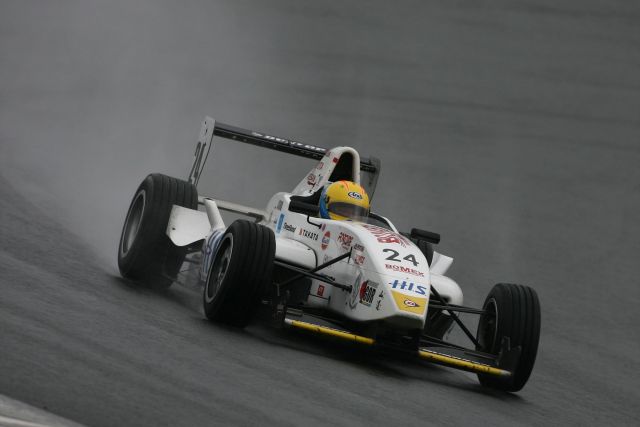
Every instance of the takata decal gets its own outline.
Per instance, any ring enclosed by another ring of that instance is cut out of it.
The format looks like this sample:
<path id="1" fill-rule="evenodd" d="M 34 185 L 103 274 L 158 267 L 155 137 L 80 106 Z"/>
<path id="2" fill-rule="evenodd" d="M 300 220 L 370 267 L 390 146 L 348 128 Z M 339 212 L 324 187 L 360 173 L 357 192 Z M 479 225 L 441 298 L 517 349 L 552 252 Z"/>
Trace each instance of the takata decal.
<path id="1" fill-rule="evenodd" d="M 343 232 L 340 232 L 337 239 L 338 241 L 341 245 L 343 249 L 348 250 L 351 246 L 353 240 L 353 236 Z"/>
<path id="2" fill-rule="evenodd" d="M 381 227 L 369 224 L 359 224 L 373 234 L 377 238 L 378 242 L 383 243 L 395 243 L 399 244 L 404 247 L 411 243 L 408 239 L 403 236 L 399 234 Z"/>
<path id="3" fill-rule="evenodd" d="M 359 302 L 366 306 L 371 306 L 377 290 L 378 284 L 374 282 L 368 281 L 364 281 L 361 285 L 359 292 Z"/>
<path id="4" fill-rule="evenodd" d="M 349 197 L 354 198 L 352 199 L 362 200 L 362 198 L 363 198 L 361 194 L 355 191 L 351 191 L 347 193 Z"/>
<path id="5" fill-rule="evenodd" d="M 393 289 L 405 290 L 419 295 L 429 296 L 430 286 L 426 285 L 415 284 L 412 282 L 402 281 L 397 279 L 389 283 Z"/>
<path id="6" fill-rule="evenodd" d="M 331 231 L 326 231 L 322 239 L 321 244 L 321 248 L 322 250 L 326 250 L 329 244 L 331 235 L 330 232 Z"/>
<path id="7" fill-rule="evenodd" d="M 420 277 L 424 277 L 424 273 L 418 270 L 411 268 L 393 264 L 385 264 L 385 268 L 396 272 L 404 273 L 414 275 Z"/>
<path id="8" fill-rule="evenodd" d="M 276 233 L 280 233 L 281 231 L 284 219 L 285 214 L 280 214 L 277 224 L 276 229 Z"/>
<path id="9" fill-rule="evenodd" d="M 312 232 L 309 231 L 302 228 L 300 228 L 298 234 L 303 237 L 316 241 L 317 241 L 319 237 L 318 233 Z"/>

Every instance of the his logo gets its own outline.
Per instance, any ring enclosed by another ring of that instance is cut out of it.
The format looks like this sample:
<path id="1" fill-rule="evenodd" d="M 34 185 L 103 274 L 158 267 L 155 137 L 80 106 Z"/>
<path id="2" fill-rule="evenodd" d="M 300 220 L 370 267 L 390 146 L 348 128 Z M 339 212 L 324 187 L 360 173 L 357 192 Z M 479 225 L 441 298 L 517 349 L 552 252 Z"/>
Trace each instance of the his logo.
<path id="1" fill-rule="evenodd" d="M 349 197 L 354 198 L 352 199 L 362 200 L 362 195 L 357 192 L 353 191 L 347 193 Z"/>
<path id="2" fill-rule="evenodd" d="M 423 295 L 428 296 L 430 288 L 427 286 L 411 283 L 413 282 L 401 281 L 397 279 L 389 283 L 393 289 L 398 289 L 412 292 L 419 295 Z"/>
<path id="3" fill-rule="evenodd" d="M 322 239 L 321 246 L 322 250 L 326 250 L 329 244 L 330 240 L 330 231 L 326 231 Z"/>

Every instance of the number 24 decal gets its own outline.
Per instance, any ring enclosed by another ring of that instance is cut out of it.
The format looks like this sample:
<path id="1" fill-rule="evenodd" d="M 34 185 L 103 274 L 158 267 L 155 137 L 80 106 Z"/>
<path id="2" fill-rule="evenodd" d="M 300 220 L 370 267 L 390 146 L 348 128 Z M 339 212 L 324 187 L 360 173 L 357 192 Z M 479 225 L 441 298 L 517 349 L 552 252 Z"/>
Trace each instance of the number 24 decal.
<path id="1" fill-rule="evenodd" d="M 416 260 L 413 254 L 410 254 L 401 259 L 397 257 L 399 257 L 400 253 L 392 249 L 387 248 L 382 251 L 386 253 L 392 253 L 386 258 L 385 259 L 387 260 L 397 262 L 402 262 L 402 260 L 405 260 L 411 262 L 414 266 L 414 267 L 419 265 L 419 264 Z"/>

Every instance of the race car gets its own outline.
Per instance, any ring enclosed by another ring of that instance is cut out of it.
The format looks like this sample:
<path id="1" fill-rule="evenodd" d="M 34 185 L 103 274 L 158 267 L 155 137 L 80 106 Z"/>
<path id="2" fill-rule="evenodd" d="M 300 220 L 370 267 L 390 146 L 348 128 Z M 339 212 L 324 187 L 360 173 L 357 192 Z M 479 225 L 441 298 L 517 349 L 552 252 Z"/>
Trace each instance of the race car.
<path id="1" fill-rule="evenodd" d="M 193 265 L 198 272 L 195 279 L 202 288 L 204 313 L 208 319 L 242 328 L 255 319 L 259 310 L 268 310 L 270 321 L 278 325 L 349 341 L 387 352 L 395 352 L 451 367 L 476 373 L 482 385 L 509 392 L 521 390 L 530 376 L 536 358 L 540 328 L 540 306 L 536 292 L 528 286 L 500 283 L 491 288 L 481 309 L 463 306 L 463 291 L 446 273 L 454 259 L 433 250 L 440 240 L 439 234 L 416 228 L 407 233 L 399 232 L 389 219 L 369 209 L 382 165 L 377 158 L 362 159 L 355 149 L 344 146 L 328 149 L 220 123 L 208 117 L 203 122 L 192 165 L 186 180 L 155 174 L 148 175 L 136 190 L 125 219 L 118 250 L 118 264 L 122 276 L 155 287 L 166 288 L 175 281 L 183 265 Z M 319 161 L 291 191 L 275 193 L 264 210 L 197 194 L 197 187 L 215 136 Z M 336 210 L 327 215 L 328 189 L 337 186 L 360 208 L 358 217 Z M 448 333 L 456 324 L 471 342 L 470 348 L 447 341 Z M 474 335 L 460 319 L 459 312 L 479 315 L 477 330 Z M 247 218 L 225 224 L 220 210 L 241 214 Z"/>

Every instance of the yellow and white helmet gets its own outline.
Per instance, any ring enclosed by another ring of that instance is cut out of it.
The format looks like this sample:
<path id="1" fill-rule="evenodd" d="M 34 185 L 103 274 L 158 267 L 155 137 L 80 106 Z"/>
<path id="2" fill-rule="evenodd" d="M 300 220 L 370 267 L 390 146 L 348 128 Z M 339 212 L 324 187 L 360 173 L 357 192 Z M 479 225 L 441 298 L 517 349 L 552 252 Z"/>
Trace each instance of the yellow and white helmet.
<path id="1" fill-rule="evenodd" d="M 342 220 L 353 220 L 366 222 L 369 212 L 370 205 L 369 198 L 363 187 L 356 183 L 349 181 L 342 180 L 333 183 L 326 187 L 323 192 L 320 199 L 320 216 L 327 219 Z"/>

